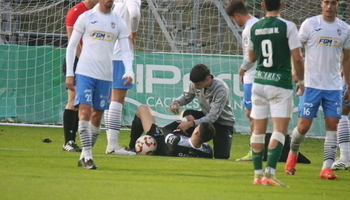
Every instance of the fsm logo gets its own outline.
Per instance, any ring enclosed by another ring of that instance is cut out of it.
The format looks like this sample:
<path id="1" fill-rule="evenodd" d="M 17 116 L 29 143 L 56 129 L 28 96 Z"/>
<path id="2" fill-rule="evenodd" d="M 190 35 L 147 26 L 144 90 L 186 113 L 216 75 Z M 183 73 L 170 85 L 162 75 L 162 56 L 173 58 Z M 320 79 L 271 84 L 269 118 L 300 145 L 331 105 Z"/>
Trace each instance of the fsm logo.
<path id="1" fill-rule="evenodd" d="M 341 45 L 341 39 L 337 38 L 327 37 L 318 37 L 318 45 L 323 46 L 338 47 Z"/>
<path id="2" fill-rule="evenodd" d="M 106 41 L 108 42 L 112 41 L 113 37 L 113 33 L 106 32 L 102 31 L 94 30 L 90 32 L 90 38 L 98 40 Z"/>

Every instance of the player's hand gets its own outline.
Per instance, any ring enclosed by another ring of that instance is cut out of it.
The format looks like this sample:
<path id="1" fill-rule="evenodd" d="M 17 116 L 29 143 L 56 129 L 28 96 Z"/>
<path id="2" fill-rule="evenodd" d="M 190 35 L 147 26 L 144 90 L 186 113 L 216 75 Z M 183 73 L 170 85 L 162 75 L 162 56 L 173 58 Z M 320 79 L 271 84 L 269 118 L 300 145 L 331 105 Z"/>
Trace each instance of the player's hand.
<path id="1" fill-rule="evenodd" d="M 74 84 L 75 80 L 74 76 L 67 76 L 66 79 L 66 88 L 67 88 L 72 91 L 75 91 L 75 87 Z"/>
<path id="2" fill-rule="evenodd" d="M 296 96 L 299 96 L 303 95 L 303 94 L 305 90 L 304 81 L 299 81 L 296 86 Z"/>
<path id="3" fill-rule="evenodd" d="M 180 130 L 185 131 L 189 129 L 189 128 L 194 126 L 194 125 L 193 121 L 189 121 L 185 122 L 181 122 L 178 126 L 177 128 L 182 129 Z"/>
<path id="4" fill-rule="evenodd" d="M 134 77 L 134 72 L 130 70 L 131 71 L 127 71 L 122 77 L 122 79 L 127 79 L 124 83 L 124 85 L 129 85 L 133 83 Z"/>
<path id="5" fill-rule="evenodd" d="M 180 105 L 178 101 L 174 101 L 176 102 L 172 102 L 169 106 L 169 109 L 171 113 L 176 114 L 176 115 L 179 114 Z"/>
<path id="6" fill-rule="evenodd" d="M 240 76 L 240 83 L 243 84 L 244 83 L 243 78 L 246 71 L 247 70 L 245 70 L 240 67 L 238 73 Z"/>
<path id="7" fill-rule="evenodd" d="M 350 89 L 349 91 L 348 86 L 346 90 L 344 93 L 343 102 L 348 103 L 350 103 Z"/>

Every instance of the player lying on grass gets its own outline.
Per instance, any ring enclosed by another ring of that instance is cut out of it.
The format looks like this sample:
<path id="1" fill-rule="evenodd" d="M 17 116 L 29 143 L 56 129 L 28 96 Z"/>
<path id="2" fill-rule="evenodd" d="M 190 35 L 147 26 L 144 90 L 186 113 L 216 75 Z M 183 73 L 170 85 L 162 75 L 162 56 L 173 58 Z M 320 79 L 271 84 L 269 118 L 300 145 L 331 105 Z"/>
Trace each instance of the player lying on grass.
<path id="1" fill-rule="evenodd" d="M 210 123 L 203 123 L 197 126 L 194 131 L 189 134 L 179 129 L 176 129 L 164 135 L 160 129 L 156 124 L 152 111 L 148 105 L 140 105 L 137 110 L 132 124 L 130 138 L 129 149 L 132 150 L 134 149 L 136 140 L 141 136 L 144 131 L 145 131 L 147 135 L 150 135 L 156 139 L 157 143 L 157 149 L 155 155 L 169 156 L 188 157 L 213 158 L 213 151 L 209 144 L 204 143 L 214 138 L 216 132 L 214 126 Z"/>

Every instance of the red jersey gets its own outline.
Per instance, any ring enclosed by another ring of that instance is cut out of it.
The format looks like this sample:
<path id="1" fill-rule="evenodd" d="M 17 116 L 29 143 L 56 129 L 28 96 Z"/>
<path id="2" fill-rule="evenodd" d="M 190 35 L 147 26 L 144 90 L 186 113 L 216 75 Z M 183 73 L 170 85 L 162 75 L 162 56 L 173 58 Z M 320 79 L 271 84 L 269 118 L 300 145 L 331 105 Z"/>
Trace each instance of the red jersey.
<path id="1" fill-rule="evenodd" d="M 84 2 L 81 2 L 77 4 L 70 9 L 67 14 L 66 17 L 65 24 L 66 22 L 66 27 L 74 27 L 74 24 L 79 16 L 86 11 L 90 10 L 87 8 Z"/>

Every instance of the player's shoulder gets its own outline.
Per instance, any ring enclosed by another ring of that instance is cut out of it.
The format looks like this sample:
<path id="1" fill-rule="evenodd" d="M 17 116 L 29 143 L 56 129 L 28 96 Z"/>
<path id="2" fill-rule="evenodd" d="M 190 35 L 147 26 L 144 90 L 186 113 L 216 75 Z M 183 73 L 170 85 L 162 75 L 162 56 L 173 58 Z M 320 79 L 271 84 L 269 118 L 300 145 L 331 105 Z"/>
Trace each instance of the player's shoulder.
<path id="1" fill-rule="evenodd" d="M 254 24 L 259 21 L 259 19 L 255 17 L 253 17 L 248 20 L 247 21 L 243 30 L 243 32 L 245 32 L 249 31 Z"/>
<path id="2" fill-rule="evenodd" d="M 302 23 L 303 25 L 307 25 L 318 26 L 321 24 L 321 15 L 317 15 L 315 16 L 309 17 L 305 19 Z"/>
<path id="3" fill-rule="evenodd" d="M 216 89 L 220 89 L 220 88 L 224 90 L 228 89 L 228 86 L 222 79 L 215 77 L 213 79 L 213 85 Z"/>
<path id="4" fill-rule="evenodd" d="M 84 2 L 81 2 L 75 5 L 70 9 L 69 9 L 68 13 L 74 14 L 78 14 L 78 15 L 82 13 L 84 13 L 84 12 L 89 10 L 86 6 Z"/>
<path id="5" fill-rule="evenodd" d="M 338 25 L 339 27 L 347 29 L 350 29 L 350 25 L 348 24 L 344 21 L 338 18 L 336 18 L 335 21 Z"/>

